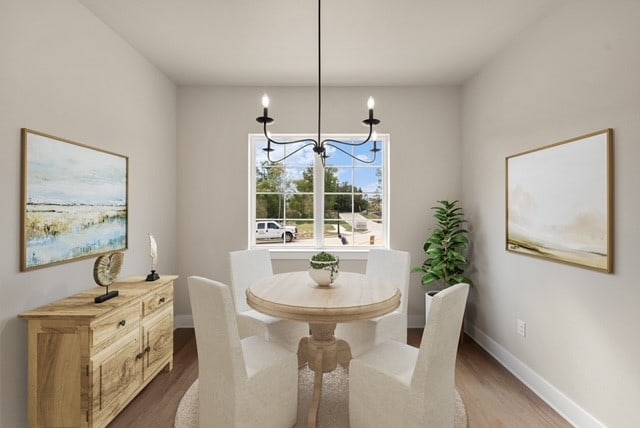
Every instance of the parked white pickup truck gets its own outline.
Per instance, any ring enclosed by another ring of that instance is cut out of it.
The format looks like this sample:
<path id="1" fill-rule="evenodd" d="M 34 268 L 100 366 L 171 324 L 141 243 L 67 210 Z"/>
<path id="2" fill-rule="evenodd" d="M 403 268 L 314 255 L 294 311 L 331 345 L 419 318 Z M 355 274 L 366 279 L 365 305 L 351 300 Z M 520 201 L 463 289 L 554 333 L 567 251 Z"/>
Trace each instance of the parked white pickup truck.
<path id="1" fill-rule="evenodd" d="M 256 224 L 256 241 L 261 240 L 278 240 L 286 242 L 290 242 L 295 239 L 297 239 L 297 228 L 292 226 L 282 226 L 278 223 L 274 221 L 258 221 Z"/>

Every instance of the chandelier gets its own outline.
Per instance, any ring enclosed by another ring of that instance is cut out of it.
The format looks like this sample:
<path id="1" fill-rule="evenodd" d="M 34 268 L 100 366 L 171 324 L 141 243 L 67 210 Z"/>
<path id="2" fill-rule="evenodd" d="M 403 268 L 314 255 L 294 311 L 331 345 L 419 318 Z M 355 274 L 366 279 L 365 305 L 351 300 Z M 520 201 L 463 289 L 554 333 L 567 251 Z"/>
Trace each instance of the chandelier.
<path id="1" fill-rule="evenodd" d="M 327 147 L 331 147 L 360 162 L 365 163 L 373 163 L 380 149 L 377 145 L 376 137 L 376 133 L 373 128 L 381 122 L 374 117 L 374 99 L 370 96 L 367 103 L 368 111 L 368 117 L 362 121 L 363 125 L 369 128 L 367 136 L 365 140 L 360 142 L 350 141 L 343 141 L 329 138 L 321 139 L 321 23 L 321 10 L 320 6 L 321 0 L 318 0 L 318 101 L 317 124 L 317 138 L 308 138 L 290 141 L 278 141 L 272 138 L 270 133 L 267 129 L 268 125 L 274 122 L 274 119 L 268 116 L 269 98 L 266 94 L 262 97 L 263 115 L 256 118 L 256 121 L 263 126 L 263 132 L 267 142 L 267 146 L 261 150 L 266 152 L 268 161 L 272 163 L 277 163 L 282 161 L 302 150 L 308 147 L 312 147 L 313 152 L 320 157 L 323 167 L 328 156 Z M 301 144 L 293 151 L 285 155 L 279 159 L 271 159 L 270 153 L 274 151 L 271 144 L 282 145 Z M 368 143 L 373 143 L 370 151 L 374 153 L 371 159 L 359 157 L 352 154 L 350 148 L 357 146 L 362 146 Z"/>

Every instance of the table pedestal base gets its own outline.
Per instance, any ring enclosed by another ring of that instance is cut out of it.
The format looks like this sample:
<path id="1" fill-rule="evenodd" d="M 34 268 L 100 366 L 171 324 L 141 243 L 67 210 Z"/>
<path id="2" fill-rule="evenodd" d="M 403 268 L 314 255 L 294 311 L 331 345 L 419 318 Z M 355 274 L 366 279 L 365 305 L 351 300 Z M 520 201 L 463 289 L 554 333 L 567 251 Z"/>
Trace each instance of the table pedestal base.
<path id="1" fill-rule="evenodd" d="M 315 428 L 317 424 L 317 418 L 322 386 L 323 373 L 330 372 L 336 369 L 338 363 L 348 369 L 349 362 L 352 358 L 350 348 L 347 342 L 343 340 L 336 340 L 334 335 L 336 323 L 310 323 L 311 337 L 301 339 L 298 352 L 298 361 L 300 366 L 307 362 L 311 370 L 315 371 L 313 394 L 308 416 L 308 428 Z"/>

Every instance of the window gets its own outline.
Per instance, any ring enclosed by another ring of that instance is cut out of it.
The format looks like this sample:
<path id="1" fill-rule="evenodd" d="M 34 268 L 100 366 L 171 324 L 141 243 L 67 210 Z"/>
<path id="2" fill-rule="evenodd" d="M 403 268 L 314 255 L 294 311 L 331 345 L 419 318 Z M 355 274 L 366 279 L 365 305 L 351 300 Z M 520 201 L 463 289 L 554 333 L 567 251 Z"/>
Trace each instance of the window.
<path id="1" fill-rule="evenodd" d="M 336 249 L 361 249 L 387 246 L 388 141 L 389 135 L 378 135 L 376 141 L 381 150 L 372 164 L 366 164 L 355 160 L 329 146 L 325 168 L 310 147 L 291 154 L 304 143 L 287 145 L 272 145 L 271 159 L 279 159 L 286 155 L 293 154 L 279 163 L 271 164 L 262 148 L 266 147 L 266 138 L 260 134 L 249 134 L 251 183 L 250 202 L 250 247 L 301 249 L 321 248 Z M 370 144 L 346 148 L 354 155 L 364 159 L 372 159 Z M 347 141 L 362 141 L 367 135 L 330 135 L 331 138 Z M 295 140 L 312 137 L 308 135 L 273 135 L 278 140 Z"/>

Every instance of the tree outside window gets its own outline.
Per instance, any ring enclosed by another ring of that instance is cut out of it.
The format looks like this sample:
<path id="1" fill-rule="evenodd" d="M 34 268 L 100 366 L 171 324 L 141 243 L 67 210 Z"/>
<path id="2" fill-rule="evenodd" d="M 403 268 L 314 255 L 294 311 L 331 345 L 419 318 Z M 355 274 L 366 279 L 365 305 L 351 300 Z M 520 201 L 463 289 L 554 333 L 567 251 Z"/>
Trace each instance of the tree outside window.
<path id="1" fill-rule="evenodd" d="M 384 247 L 387 242 L 385 222 L 386 216 L 386 180 L 388 135 L 379 136 L 377 141 L 382 150 L 371 164 L 361 163 L 331 148 L 324 168 L 309 147 L 274 165 L 268 161 L 262 148 L 266 146 L 264 135 L 250 135 L 252 183 L 252 192 L 250 201 L 252 215 L 251 224 L 257 224 L 251 238 L 250 247 L 278 247 L 341 248 Z M 295 150 L 297 145 L 275 147 L 276 152 L 272 152 L 272 158 L 277 159 Z M 372 159 L 372 154 L 364 147 L 358 146 L 352 149 L 353 154 L 363 159 Z M 270 222 L 281 228 L 281 233 L 268 234 L 262 230 L 264 222 Z M 284 230 L 295 230 L 295 238 L 288 242 L 284 238 Z M 357 141 L 367 136 L 334 136 L 338 139 Z M 288 138 L 292 140 L 308 137 L 304 135 L 279 135 L 278 139 Z"/>

